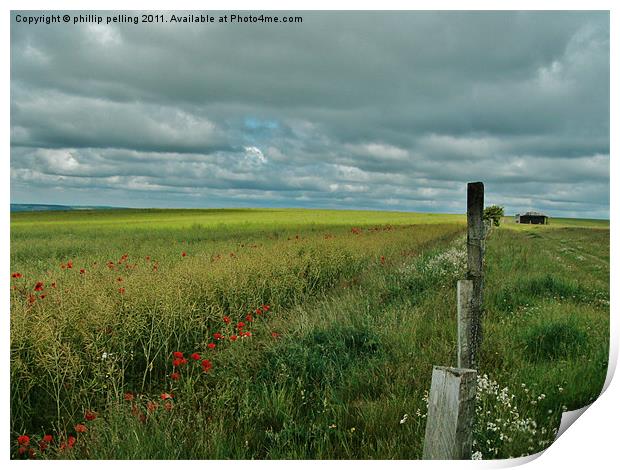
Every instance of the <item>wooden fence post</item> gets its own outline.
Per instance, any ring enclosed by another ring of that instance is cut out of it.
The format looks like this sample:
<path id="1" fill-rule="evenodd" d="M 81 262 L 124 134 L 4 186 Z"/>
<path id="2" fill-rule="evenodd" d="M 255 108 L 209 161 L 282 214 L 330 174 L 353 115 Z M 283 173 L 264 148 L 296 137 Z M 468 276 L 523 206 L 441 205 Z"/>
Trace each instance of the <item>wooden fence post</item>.
<path id="1" fill-rule="evenodd" d="M 434 366 L 429 397 L 423 454 L 423 459 L 439 459 L 443 460 L 464 459 L 470 459 L 471 455 L 473 423 L 475 411 L 476 379 L 477 371 L 468 369 Z"/>
<path id="2" fill-rule="evenodd" d="M 484 186 L 481 181 L 467 184 L 467 279 L 473 281 L 473 289 L 471 303 L 471 322 L 469 367 L 477 368 L 478 352 L 482 339 L 482 320 L 483 286 L 484 282 L 483 267 L 485 229 L 483 221 L 484 199 Z"/>
<path id="3" fill-rule="evenodd" d="M 473 281 L 469 280 L 459 280 L 457 283 L 457 331 L 458 335 L 457 364 L 457 368 L 472 368 L 471 359 L 471 346 L 473 342 L 472 311 Z"/>

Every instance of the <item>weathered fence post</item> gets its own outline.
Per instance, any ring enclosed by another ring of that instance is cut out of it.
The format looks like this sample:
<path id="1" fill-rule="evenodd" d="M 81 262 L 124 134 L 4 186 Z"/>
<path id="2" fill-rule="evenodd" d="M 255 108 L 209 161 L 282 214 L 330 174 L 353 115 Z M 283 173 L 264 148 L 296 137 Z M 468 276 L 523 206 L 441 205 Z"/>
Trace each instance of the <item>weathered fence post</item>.
<path id="1" fill-rule="evenodd" d="M 475 410 L 476 382 L 477 371 L 469 369 L 434 366 L 429 397 L 423 454 L 423 459 L 470 459 L 471 455 L 473 422 Z"/>
<path id="2" fill-rule="evenodd" d="M 467 194 L 467 280 L 458 280 L 457 285 L 457 333 L 458 339 L 457 360 L 458 368 L 434 366 L 429 397 L 423 454 L 423 459 L 471 459 L 472 436 L 475 414 L 475 406 L 477 378 L 478 350 L 482 340 L 482 314 L 484 277 L 483 272 L 484 242 L 486 230 L 483 220 L 484 186 L 482 182 L 468 183 Z"/>
<path id="3" fill-rule="evenodd" d="M 483 267 L 485 229 L 483 221 L 484 199 L 484 186 L 481 181 L 467 184 L 467 279 L 473 281 L 473 289 L 471 301 L 471 311 L 469 356 L 468 367 L 476 368 L 477 364 L 479 347 L 482 341 L 482 320 L 483 286 L 484 282 Z"/>
<path id="4" fill-rule="evenodd" d="M 473 280 L 459 280 L 457 283 L 457 336 L 458 340 L 457 357 L 457 367 L 462 368 L 472 368 L 471 359 L 471 345 L 473 341 L 472 335 L 473 331 L 472 320 L 473 322 L 472 311 Z"/>

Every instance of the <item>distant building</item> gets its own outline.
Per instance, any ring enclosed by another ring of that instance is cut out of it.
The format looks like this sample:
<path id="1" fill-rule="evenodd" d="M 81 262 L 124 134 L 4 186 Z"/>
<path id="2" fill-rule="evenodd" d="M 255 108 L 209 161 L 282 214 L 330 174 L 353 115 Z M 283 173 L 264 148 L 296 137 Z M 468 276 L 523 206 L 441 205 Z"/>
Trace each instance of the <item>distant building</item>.
<path id="1" fill-rule="evenodd" d="M 548 224 L 548 216 L 538 212 L 530 211 L 523 214 L 515 214 L 515 222 L 525 224 Z"/>

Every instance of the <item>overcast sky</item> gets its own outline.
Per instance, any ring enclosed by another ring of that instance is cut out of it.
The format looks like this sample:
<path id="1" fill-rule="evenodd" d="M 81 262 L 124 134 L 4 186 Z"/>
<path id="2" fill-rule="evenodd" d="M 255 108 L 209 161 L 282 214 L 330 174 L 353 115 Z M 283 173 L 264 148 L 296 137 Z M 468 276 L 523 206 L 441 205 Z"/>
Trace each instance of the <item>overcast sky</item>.
<path id="1" fill-rule="evenodd" d="M 609 15 L 604 12 L 479 12 L 303 13 L 303 24 L 27 25 L 11 22 L 11 203 L 91 204 L 136 207 L 322 207 L 464 213 L 467 181 L 485 181 L 487 204 L 502 204 L 508 213 L 538 210 L 553 216 L 609 217 Z"/>

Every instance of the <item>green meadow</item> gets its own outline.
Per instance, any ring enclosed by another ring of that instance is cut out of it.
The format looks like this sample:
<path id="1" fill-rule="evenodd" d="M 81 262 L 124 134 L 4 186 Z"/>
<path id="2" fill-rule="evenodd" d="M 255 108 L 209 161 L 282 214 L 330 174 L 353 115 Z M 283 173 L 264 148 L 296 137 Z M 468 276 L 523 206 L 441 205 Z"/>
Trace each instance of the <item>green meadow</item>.
<path id="1" fill-rule="evenodd" d="M 232 209 L 228 210 L 128 210 L 16 213 L 11 216 L 11 449 L 12 458 L 65 459 L 421 459 L 428 397 L 432 365 L 456 365 L 456 281 L 466 276 L 465 216 L 390 212 L 271 209 Z M 549 226 L 519 226 L 506 217 L 504 225 L 491 231 L 486 242 L 484 335 L 479 370 L 474 456 L 485 459 L 515 457 L 540 451 L 552 443 L 563 410 L 582 407 L 598 397 L 606 375 L 609 339 L 609 222 L 552 219 Z"/>

